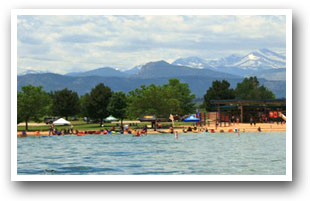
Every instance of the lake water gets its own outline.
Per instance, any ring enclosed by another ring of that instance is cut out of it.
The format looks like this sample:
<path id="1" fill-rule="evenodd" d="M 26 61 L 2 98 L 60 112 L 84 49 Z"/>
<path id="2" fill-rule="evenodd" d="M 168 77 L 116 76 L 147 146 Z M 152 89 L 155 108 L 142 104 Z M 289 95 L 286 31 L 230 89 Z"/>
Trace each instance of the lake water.
<path id="1" fill-rule="evenodd" d="M 236 133 L 231 133 L 227 134 L 180 134 L 179 139 L 175 139 L 173 135 L 167 134 L 153 135 L 149 135 L 141 137 L 133 137 L 130 135 L 99 135 L 40 137 L 34 137 L 18 138 L 18 165 L 17 163 L 18 174 L 49 174 L 62 175 L 66 174 L 73 175 L 95 174 L 102 175 L 109 174 L 116 175 L 126 175 L 155 174 L 167 175 L 174 174 L 192 174 L 215 175 L 225 174 L 230 175 L 281 175 L 285 174 L 286 156 L 286 137 L 285 133 L 241 133 L 239 137 Z"/>

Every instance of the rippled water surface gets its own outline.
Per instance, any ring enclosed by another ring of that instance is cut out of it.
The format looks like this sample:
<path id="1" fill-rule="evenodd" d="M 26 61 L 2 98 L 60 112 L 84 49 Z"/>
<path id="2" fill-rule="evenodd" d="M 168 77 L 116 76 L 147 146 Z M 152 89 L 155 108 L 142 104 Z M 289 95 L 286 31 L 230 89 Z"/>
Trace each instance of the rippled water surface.
<path id="1" fill-rule="evenodd" d="M 166 134 L 156 135 L 151 135 L 140 137 L 133 137 L 130 135 L 96 135 L 74 136 L 36 137 L 18 138 L 18 174 L 53 174 L 58 175 L 68 174 L 72 175 L 93 174 L 97 174 L 101 175 L 108 174 L 136 175 L 143 174 L 160 174 L 164 175 L 177 174 L 208 174 L 216 175 L 221 174 L 236 175 L 241 174 L 246 175 L 250 174 L 265 175 L 278 175 L 285 174 L 286 155 L 285 150 L 285 133 L 251 133 L 236 135 L 238 134 L 180 134 L 179 139 L 175 139 L 173 135 Z"/>

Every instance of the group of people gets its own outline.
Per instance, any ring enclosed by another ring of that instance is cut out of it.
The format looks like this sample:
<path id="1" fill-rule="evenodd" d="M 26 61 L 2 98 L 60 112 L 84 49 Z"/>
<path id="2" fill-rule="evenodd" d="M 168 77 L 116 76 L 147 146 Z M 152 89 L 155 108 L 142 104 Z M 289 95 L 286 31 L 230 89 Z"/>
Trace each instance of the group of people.
<path id="1" fill-rule="evenodd" d="M 51 124 L 49 130 L 49 135 L 61 135 L 70 134 L 74 134 L 74 126 L 72 125 L 71 124 L 70 128 L 66 129 L 60 129 L 60 130 L 54 127 L 56 126 L 53 124 Z"/>

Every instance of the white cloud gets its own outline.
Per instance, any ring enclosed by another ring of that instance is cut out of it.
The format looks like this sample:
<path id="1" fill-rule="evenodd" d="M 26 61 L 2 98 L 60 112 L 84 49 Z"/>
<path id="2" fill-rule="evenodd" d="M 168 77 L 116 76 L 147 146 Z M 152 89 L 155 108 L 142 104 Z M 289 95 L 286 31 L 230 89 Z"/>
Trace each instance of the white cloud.
<path id="1" fill-rule="evenodd" d="M 85 70 L 103 66 L 117 67 L 121 69 L 132 67 L 139 64 L 162 59 L 169 61 L 180 57 L 197 56 L 204 58 L 212 58 L 224 56 L 233 53 L 238 53 L 260 48 L 285 49 L 285 17 L 281 16 L 18 16 L 18 71 L 31 67 L 38 69 L 64 73 L 76 70 Z"/>

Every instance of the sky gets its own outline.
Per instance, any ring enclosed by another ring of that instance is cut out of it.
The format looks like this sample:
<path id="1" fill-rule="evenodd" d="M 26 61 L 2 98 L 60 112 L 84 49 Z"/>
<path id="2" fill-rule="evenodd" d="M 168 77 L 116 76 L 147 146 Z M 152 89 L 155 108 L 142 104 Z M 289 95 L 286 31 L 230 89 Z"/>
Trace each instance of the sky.
<path id="1" fill-rule="evenodd" d="M 179 58 L 197 56 L 206 59 L 214 59 L 228 56 L 232 54 L 246 54 L 257 49 L 266 48 L 279 52 L 285 51 L 286 26 L 285 16 L 248 16 L 244 15 L 236 16 L 183 16 L 179 15 L 171 16 L 124 15 L 88 16 L 34 15 L 19 15 L 17 22 L 17 31 L 18 73 L 28 70 L 45 71 L 64 74 L 70 72 L 85 71 L 107 66 L 123 70 L 152 61 L 164 60 L 171 62 Z"/>

